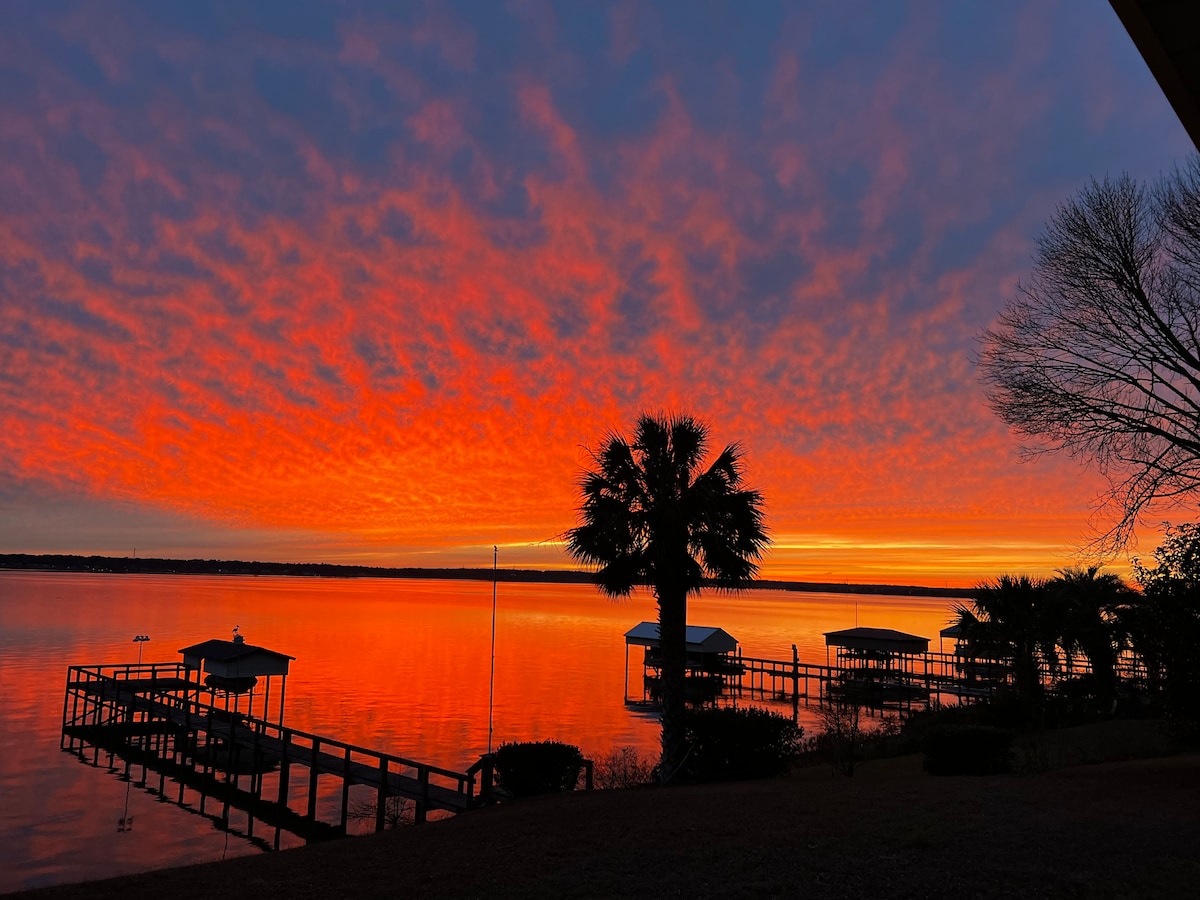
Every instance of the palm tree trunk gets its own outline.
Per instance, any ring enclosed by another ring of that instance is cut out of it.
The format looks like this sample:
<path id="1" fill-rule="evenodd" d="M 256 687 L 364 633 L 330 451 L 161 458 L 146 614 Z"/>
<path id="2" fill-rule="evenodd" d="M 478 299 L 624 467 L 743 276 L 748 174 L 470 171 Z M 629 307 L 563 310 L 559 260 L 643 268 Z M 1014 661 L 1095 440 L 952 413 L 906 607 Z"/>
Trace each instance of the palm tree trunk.
<path id="1" fill-rule="evenodd" d="M 670 781 L 678 771 L 686 753 L 686 619 L 687 591 L 659 585 L 656 589 L 659 603 L 659 627 L 662 658 L 662 749 L 660 769 L 660 780 L 665 783 Z"/>
<path id="2" fill-rule="evenodd" d="M 1117 684 L 1116 667 L 1116 653 L 1110 642 L 1096 647 L 1093 653 L 1089 655 L 1093 673 L 1093 680 L 1098 706 L 1102 712 L 1107 712 L 1113 709 L 1116 699 Z"/>

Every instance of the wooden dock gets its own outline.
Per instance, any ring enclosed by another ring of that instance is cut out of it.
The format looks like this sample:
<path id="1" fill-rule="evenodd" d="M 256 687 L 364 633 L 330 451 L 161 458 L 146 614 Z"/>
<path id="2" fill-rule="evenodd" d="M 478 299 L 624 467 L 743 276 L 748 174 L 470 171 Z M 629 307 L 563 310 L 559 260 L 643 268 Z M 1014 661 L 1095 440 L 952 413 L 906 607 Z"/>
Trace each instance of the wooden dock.
<path id="1" fill-rule="evenodd" d="M 256 783 L 245 789 L 242 778 L 230 780 L 219 770 L 204 771 L 185 762 L 176 762 L 160 753 L 155 746 L 162 733 L 161 728 L 132 728 L 81 725 L 72 728 L 70 746 L 63 746 L 85 765 L 106 769 L 129 783 L 189 812 L 208 818 L 216 827 L 242 837 L 261 849 L 280 849 L 281 832 L 287 832 L 312 842 L 344 836 L 344 829 L 297 812 L 252 790 Z M 230 809 L 238 809 L 247 815 L 246 831 L 240 831 L 231 824 Z M 273 844 L 255 832 L 262 826 L 275 831 Z"/>
<path id="2" fill-rule="evenodd" d="M 927 705 L 941 698 L 953 697 L 961 703 L 988 697 L 1007 684 L 1007 668 L 995 678 L 978 678 L 964 671 L 964 658 L 951 653 L 928 652 L 911 657 L 909 669 L 882 665 L 875 667 L 803 662 L 794 647 L 792 659 L 776 659 L 741 655 L 740 650 L 710 668 L 690 674 L 716 686 L 710 693 L 715 702 L 726 702 L 742 697 L 771 702 L 790 702 L 794 707 L 825 704 L 834 698 L 850 696 L 868 708 L 907 710 L 916 705 Z M 658 657 L 648 653 L 643 666 L 646 690 L 641 702 L 652 701 Z"/>
<path id="3" fill-rule="evenodd" d="M 833 700 L 848 699 L 868 709 L 903 712 L 941 702 L 972 702 L 991 698 L 998 692 L 1013 689 L 1011 660 L 929 651 L 904 655 L 902 659 L 883 656 L 820 664 L 801 661 L 794 645 L 791 660 L 744 656 L 740 651 L 701 663 L 689 662 L 689 680 L 704 688 L 702 701 L 719 704 L 734 702 L 743 697 L 761 701 L 791 703 L 796 714 L 800 705 L 824 705 Z M 643 662 L 643 697 L 630 697 L 626 681 L 626 703 L 638 706 L 656 706 L 660 657 L 652 647 Z M 1055 690 L 1060 681 L 1091 673 L 1086 658 L 1067 659 L 1052 672 L 1044 660 L 1039 660 L 1039 673 L 1046 690 Z M 1130 684 L 1145 681 L 1144 665 L 1127 655 L 1118 659 L 1117 676 Z"/>
<path id="4" fill-rule="evenodd" d="M 423 823 L 431 810 L 460 813 L 487 801 L 491 787 L 490 759 L 485 758 L 464 773 L 370 749 L 224 709 L 201 699 L 203 689 L 182 663 L 119 666 L 71 666 L 67 672 L 61 747 L 85 759 L 89 747 L 96 762 L 102 749 L 184 784 L 251 813 L 260 820 L 301 836 L 322 834 L 326 827 L 344 835 L 351 812 L 350 788 L 363 785 L 375 794 L 376 831 L 384 828 L 389 798 L 412 801 L 415 821 Z M 337 824 L 319 822 L 318 791 L 322 777 L 340 782 L 340 812 Z M 289 802 L 293 783 L 306 783 L 304 812 L 294 811 Z M 264 775 L 277 772 L 272 796 L 264 796 Z"/>

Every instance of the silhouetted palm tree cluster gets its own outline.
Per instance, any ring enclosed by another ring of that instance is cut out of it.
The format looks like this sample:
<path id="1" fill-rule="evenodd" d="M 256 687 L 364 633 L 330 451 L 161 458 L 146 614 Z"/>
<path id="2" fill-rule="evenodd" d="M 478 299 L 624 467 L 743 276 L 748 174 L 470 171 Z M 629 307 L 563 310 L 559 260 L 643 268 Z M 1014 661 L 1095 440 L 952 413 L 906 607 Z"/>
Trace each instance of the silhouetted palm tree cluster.
<path id="1" fill-rule="evenodd" d="M 573 557 L 596 568 L 595 581 L 602 591 L 613 597 L 627 596 L 636 586 L 650 586 L 658 603 L 661 656 L 663 745 L 660 777 L 667 781 L 677 771 L 685 752 L 687 597 L 705 585 L 733 591 L 750 585 L 767 542 L 761 494 L 742 487 L 741 451 L 737 444 L 727 445 L 706 468 L 708 428 L 690 416 L 642 416 L 636 424 L 632 441 L 612 433 L 593 454 L 594 468 L 581 477 L 581 524 L 567 533 L 567 548 Z"/>
<path id="2" fill-rule="evenodd" d="M 1149 568 L 1135 563 L 1134 572 L 1140 591 L 1129 586 L 1115 574 L 1102 572 L 1098 566 L 1062 569 L 1050 580 L 1008 575 L 978 585 L 969 603 L 956 606 L 961 638 L 969 655 L 1010 661 L 1014 692 L 1025 705 L 1038 702 L 1047 683 L 1054 683 L 1072 671 L 1076 662 L 1086 661 L 1090 670 L 1090 691 L 1099 710 L 1113 710 L 1118 695 L 1120 659 L 1123 653 L 1133 654 L 1142 667 L 1147 694 L 1161 701 L 1169 714 L 1196 720 L 1200 705 L 1200 526 L 1186 525 L 1171 529 L 1155 556 L 1157 565 Z"/>

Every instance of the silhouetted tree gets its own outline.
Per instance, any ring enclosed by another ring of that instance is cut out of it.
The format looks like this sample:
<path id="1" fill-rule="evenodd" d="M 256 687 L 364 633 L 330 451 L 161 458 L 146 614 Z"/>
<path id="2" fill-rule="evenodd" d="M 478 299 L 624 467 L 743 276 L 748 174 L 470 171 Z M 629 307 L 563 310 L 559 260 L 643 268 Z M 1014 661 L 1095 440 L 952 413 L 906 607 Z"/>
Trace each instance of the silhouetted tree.
<path id="1" fill-rule="evenodd" d="M 1087 657 L 1092 671 L 1096 700 L 1100 708 L 1111 708 L 1116 695 L 1118 657 L 1125 643 L 1123 631 L 1117 613 L 1133 596 L 1132 590 L 1115 574 L 1102 572 L 1099 566 L 1059 569 L 1056 577 L 1049 582 L 1048 591 L 1061 611 L 1059 645 L 1068 658 L 1080 653 Z"/>
<path id="2" fill-rule="evenodd" d="M 1057 652 L 1059 621 L 1048 601 L 1049 595 L 1045 581 L 1027 576 L 1014 576 L 1005 574 L 992 582 L 984 582 L 973 589 L 969 603 L 956 605 L 963 637 L 974 646 L 1012 659 L 1014 689 L 1022 701 L 1029 705 L 1041 695 L 1040 660 L 1044 660 L 1052 671 L 1059 665 Z"/>
<path id="3" fill-rule="evenodd" d="M 662 753 L 660 775 L 666 781 L 677 771 L 685 751 L 685 695 L 687 598 L 707 580 L 719 589 L 738 590 L 750 584 L 767 541 L 761 494 L 743 487 L 741 453 L 737 444 L 729 445 L 704 469 L 709 429 L 691 416 L 642 416 L 635 426 L 632 442 L 620 434 L 610 434 L 593 454 L 595 468 L 581 477 L 580 525 L 567 533 L 567 549 L 574 558 L 597 567 L 594 578 L 601 590 L 613 597 L 627 596 L 636 585 L 649 585 L 657 599 L 662 660 Z"/>
<path id="4" fill-rule="evenodd" d="M 1184 503 L 1200 485 L 1200 157 L 1192 157 L 1186 165 L 1148 190 L 1127 177 L 1091 182 L 1079 195 L 1056 211 L 1039 239 L 1032 273 L 981 339 L 980 368 L 992 408 L 1024 441 L 1025 452 L 1062 452 L 1096 466 L 1110 481 L 1099 510 L 1111 525 L 1101 539 L 1110 550 L 1126 545 L 1139 518 L 1154 503 Z"/>
<path id="5" fill-rule="evenodd" d="M 1154 554 L 1156 566 L 1148 567 L 1134 559 L 1134 576 L 1143 591 L 1118 611 L 1119 618 L 1127 629 L 1133 646 L 1146 665 L 1151 689 L 1162 696 L 1170 716 L 1188 721 L 1190 730 L 1200 725 L 1200 566 L 1200 524 L 1191 523 L 1169 527 L 1166 535 Z"/>

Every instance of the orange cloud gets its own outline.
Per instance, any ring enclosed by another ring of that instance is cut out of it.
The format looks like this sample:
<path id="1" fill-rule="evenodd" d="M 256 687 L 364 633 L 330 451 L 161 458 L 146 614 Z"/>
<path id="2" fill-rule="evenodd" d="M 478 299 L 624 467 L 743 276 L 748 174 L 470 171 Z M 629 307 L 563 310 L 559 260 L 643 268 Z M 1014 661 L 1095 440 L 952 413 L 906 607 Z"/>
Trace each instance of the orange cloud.
<path id="1" fill-rule="evenodd" d="M 567 565 L 554 539 L 573 523 L 574 485 L 588 446 L 645 410 L 689 408 L 713 423 L 715 443 L 738 439 L 747 448 L 751 480 L 766 493 L 776 544 L 765 574 L 856 581 L 966 581 L 1014 567 L 1044 571 L 1069 560 L 1101 482 L 1062 459 L 1018 465 L 1012 441 L 987 410 L 969 361 L 974 339 L 1019 276 L 1039 221 L 1084 172 L 1050 173 L 1022 148 L 1066 103 L 1048 87 L 1027 104 L 1019 54 L 1003 56 L 990 71 L 935 57 L 936 28 L 924 20 L 877 38 L 885 50 L 868 66 L 851 50 L 822 69 L 801 49 L 767 40 L 753 60 L 731 51 L 697 69 L 666 33 L 635 36 L 636 7 L 619 7 L 593 47 L 568 42 L 566 17 L 546 17 L 536 30 L 419 15 L 411 23 L 350 19 L 330 31 L 252 42 L 235 32 L 207 36 L 164 21 L 103 21 L 87 8 L 42 20 L 34 40 L 0 39 L 30 95 L 0 106 L 3 267 L 0 271 L 0 475 L 31 509 L 56 499 L 139 506 L 237 532 L 310 536 L 313 554 L 394 562 L 456 560 L 501 540 L 532 565 Z M 1006 124 L 999 136 L 965 107 L 977 101 Z"/>

